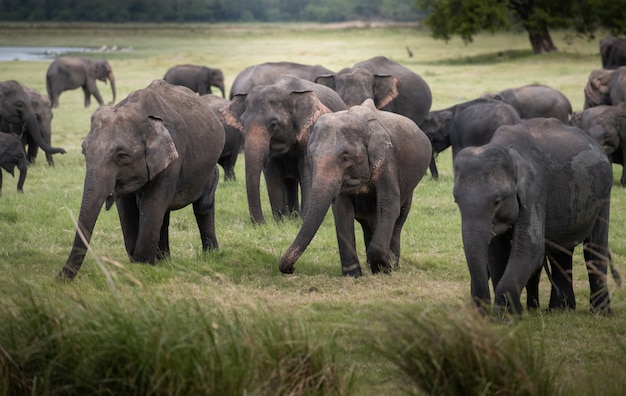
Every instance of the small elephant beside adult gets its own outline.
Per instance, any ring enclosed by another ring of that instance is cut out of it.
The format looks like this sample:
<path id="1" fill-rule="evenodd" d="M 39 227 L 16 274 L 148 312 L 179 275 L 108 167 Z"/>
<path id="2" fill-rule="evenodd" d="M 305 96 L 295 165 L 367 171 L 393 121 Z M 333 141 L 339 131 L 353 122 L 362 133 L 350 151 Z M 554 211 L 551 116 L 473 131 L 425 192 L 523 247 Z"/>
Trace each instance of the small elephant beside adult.
<path id="1" fill-rule="evenodd" d="M 511 105 L 499 100 L 480 98 L 458 104 L 442 110 L 431 111 L 421 124 L 421 128 L 431 141 L 433 154 L 430 165 L 431 174 L 434 179 L 438 179 L 438 171 L 435 159 L 437 154 L 451 146 L 453 159 L 460 150 L 466 147 L 483 145 L 489 142 L 493 134 L 500 126 L 518 123 L 521 119 L 518 113 Z"/>
<path id="2" fill-rule="evenodd" d="M 19 171 L 19 177 L 17 185 L 17 193 L 23 193 L 23 188 L 27 173 L 28 164 L 22 143 L 17 137 L 9 133 L 0 133 L 0 167 L 4 169 L 13 176 L 15 168 L 17 167 Z M 0 197 L 2 194 L 2 174 L 0 171 Z"/>
<path id="3" fill-rule="evenodd" d="M 314 82 L 317 77 L 323 75 L 333 74 L 333 71 L 321 65 L 311 65 L 285 61 L 281 62 L 267 62 L 255 65 L 249 66 L 240 71 L 233 81 L 230 92 L 230 99 L 233 99 L 236 95 L 247 94 L 254 86 L 272 84 L 276 79 L 284 75 L 292 75 L 308 81 Z"/>
<path id="4" fill-rule="evenodd" d="M 367 98 L 372 99 L 377 109 L 391 112 L 405 116 L 412 120 L 419 126 L 427 115 L 432 104 L 432 96 L 430 88 L 426 82 L 421 76 L 409 69 L 383 56 L 377 56 L 358 63 L 337 73 L 320 76 L 314 81 L 336 90 L 348 107 L 362 104 Z"/>
<path id="5" fill-rule="evenodd" d="M 592 71 L 589 76 L 584 89 L 585 102 L 584 103 L 584 109 L 601 105 L 616 105 L 621 102 L 626 102 L 626 65 L 613 70 L 600 69 Z"/>
<path id="6" fill-rule="evenodd" d="M 46 128 L 48 123 L 41 117 L 49 114 L 47 108 L 41 108 L 38 106 L 42 105 L 33 94 L 33 90 L 14 80 L 0 82 L 0 127 L 4 132 L 12 132 L 21 137 L 26 130 L 27 134 L 27 141 L 33 144 L 33 155 L 35 147 L 39 147 L 49 155 L 66 152 L 63 148 L 51 147 L 50 142 L 49 132 Z"/>
<path id="7" fill-rule="evenodd" d="M 251 220 L 255 223 L 265 223 L 260 196 L 260 174 L 264 174 L 273 215 L 277 218 L 298 213 L 300 209 L 298 190 L 301 189 L 302 201 L 301 210 L 305 212 L 310 186 L 310 172 L 307 157 L 307 145 L 312 126 L 321 114 L 346 109 L 345 105 L 337 93 L 329 88 L 289 74 L 281 77 L 272 84 L 255 86 L 246 94 L 238 94 L 220 111 L 221 117 L 225 122 L 243 133 L 245 137 L 244 147 L 247 196 Z"/>
<path id="8" fill-rule="evenodd" d="M 157 260 L 169 256 L 169 228 L 170 212 L 192 204 L 199 230 L 203 250 L 218 249 L 214 220 L 214 200 L 219 174 L 216 164 L 224 143 L 224 129 L 220 121 L 204 100 L 186 88 L 169 84 L 162 80 L 155 80 L 144 89 L 133 92 L 115 106 L 104 106 L 95 111 L 91 120 L 91 129 L 82 144 L 86 162 L 86 171 L 83 195 L 74 243 L 66 263 L 59 274 L 61 278 L 73 278 L 78 272 L 83 262 L 94 227 L 103 205 L 108 209 L 116 204 L 127 253 L 131 261 L 153 263 Z"/>
<path id="9" fill-rule="evenodd" d="M 167 71 L 163 79 L 172 84 L 185 86 L 201 95 L 212 94 L 211 86 L 218 87 L 223 97 L 225 97 L 225 81 L 223 73 L 221 69 L 208 67 L 199 65 L 184 64 L 186 65 L 178 65 L 171 68 Z"/>
<path id="10" fill-rule="evenodd" d="M 602 63 L 602 67 L 605 69 L 615 69 L 621 66 L 626 66 L 626 39 L 613 36 L 607 36 L 600 40 L 599 44 Z"/>
<path id="11" fill-rule="evenodd" d="M 572 105 L 568 98 L 561 92 L 555 88 L 539 84 L 532 84 L 503 90 L 496 93 L 488 93 L 481 96 L 485 98 L 500 100 L 511 105 L 518 113 L 522 119 L 541 118 L 556 118 L 565 124 L 569 124 L 569 119 L 572 113 Z"/>
<path id="12" fill-rule="evenodd" d="M 626 102 L 622 102 L 614 106 L 602 105 L 589 108 L 577 114 L 572 120 L 572 125 L 578 127 L 587 133 L 600 144 L 613 163 L 622 165 L 622 174 L 620 180 L 621 186 L 626 186 L 626 164 L 624 160 L 626 159 Z"/>
<path id="13" fill-rule="evenodd" d="M 223 122 L 225 133 L 225 141 L 223 150 L 218 160 L 218 164 L 224 169 L 224 181 L 232 181 L 236 180 L 235 167 L 238 156 L 244 145 L 244 135 L 237 129 L 225 122 Z M 219 110 L 224 107 L 229 105 L 230 101 L 224 98 L 211 94 L 200 96 L 206 101 L 219 118 Z"/>
<path id="14" fill-rule="evenodd" d="M 429 140 L 414 122 L 404 116 L 377 110 L 372 100 L 368 99 L 363 105 L 354 106 L 347 110 L 322 115 L 315 123 L 309 140 L 308 153 L 312 171 L 311 198 L 309 206 L 303 217 L 303 224 L 293 242 L 280 259 L 279 268 L 282 273 L 292 273 L 296 262 L 307 248 L 323 221 L 330 206 L 332 206 L 343 275 L 357 277 L 362 275 L 355 240 L 355 220 L 359 222 L 363 231 L 368 265 L 373 273 L 389 272 L 398 266 L 400 254 L 401 231 L 410 211 L 414 190 L 425 173 L 429 163 L 432 150 Z"/>
<path id="15" fill-rule="evenodd" d="M 546 256 L 550 258 L 553 285 L 549 308 L 576 308 L 571 275 L 574 248 L 582 243 L 589 278 L 591 311 L 605 313 L 610 311 L 610 302 L 607 284 L 607 269 L 611 262 L 608 240 L 612 171 L 610 162 L 599 144 L 578 128 L 567 126 L 554 119 L 536 118 L 514 125 L 500 127 L 487 145 L 460 150 L 454 162 L 455 179 L 454 196 L 462 217 L 462 233 L 464 248 L 471 279 L 471 295 L 480 309 L 491 306 L 489 280 L 491 276 L 495 295 L 495 310 L 521 313 L 520 293 L 532 277 L 539 271 Z"/>
<path id="16" fill-rule="evenodd" d="M 55 59 L 49 66 L 46 75 L 46 82 L 47 92 L 54 108 L 59 107 L 59 97 L 64 91 L 82 88 L 84 95 L 84 104 L 85 108 L 90 107 L 91 95 L 97 100 L 100 106 L 105 105 L 97 86 L 96 79 L 105 82 L 109 81 L 111 86 L 112 94 L 112 100 L 109 104 L 115 103 L 116 97 L 116 88 L 114 75 L 112 69 L 107 60 L 100 60 L 88 58 L 72 56 L 63 56 Z"/>

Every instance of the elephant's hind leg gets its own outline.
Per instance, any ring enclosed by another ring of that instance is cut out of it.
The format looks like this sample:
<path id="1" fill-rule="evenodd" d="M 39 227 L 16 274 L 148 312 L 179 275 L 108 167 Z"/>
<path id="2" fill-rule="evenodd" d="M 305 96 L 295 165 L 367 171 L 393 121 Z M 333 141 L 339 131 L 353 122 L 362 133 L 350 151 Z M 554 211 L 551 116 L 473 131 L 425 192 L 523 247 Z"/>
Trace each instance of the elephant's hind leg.
<path id="1" fill-rule="evenodd" d="M 202 243 L 202 247 L 203 251 L 210 250 L 217 250 L 219 247 L 215 230 L 215 193 L 219 178 L 219 169 L 215 166 L 212 177 L 200 198 L 197 201 L 193 202 L 193 210 L 199 230 Z"/>

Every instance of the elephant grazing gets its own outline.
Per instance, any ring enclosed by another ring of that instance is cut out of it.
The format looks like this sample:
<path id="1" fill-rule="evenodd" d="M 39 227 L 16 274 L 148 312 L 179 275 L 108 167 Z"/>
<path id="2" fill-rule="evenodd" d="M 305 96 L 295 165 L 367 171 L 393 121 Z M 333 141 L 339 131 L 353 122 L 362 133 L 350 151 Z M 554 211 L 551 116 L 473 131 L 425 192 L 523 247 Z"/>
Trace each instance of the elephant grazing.
<path id="1" fill-rule="evenodd" d="M 381 55 L 356 64 L 351 68 L 347 68 L 336 74 L 331 74 L 318 77 L 315 82 L 325 85 L 337 91 L 348 107 L 359 105 L 369 98 L 373 100 L 377 109 L 393 112 L 410 118 L 419 126 L 428 113 L 432 103 L 432 95 L 428 85 L 421 76 L 407 68 Z"/>
<path id="2" fill-rule="evenodd" d="M 244 149 L 245 157 L 246 187 L 250 216 L 253 223 L 264 223 L 260 194 L 260 174 L 264 173 L 273 215 L 278 218 L 299 212 L 298 186 L 302 191 L 302 211 L 306 210 L 307 199 L 310 186 L 310 172 L 306 155 L 307 145 L 312 125 L 322 113 L 346 109 L 345 105 L 337 93 L 327 87 L 290 75 L 280 77 L 274 84 L 254 86 L 248 94 L 236 95 L 228 106 L 220 110 L 221 118 L 229 125 L 236 128 L 245 135 Z"/>
<path id="3" fill-rule="evenodd" d="M 19 171 L 19 177 L 17 187 L 17 193 L 23 193 L 23 187 L 27 173 L 28 166 L 25 153 L 22 144 L 14 135 L 6 133 L 0 133 L 0 167 L 4 169 L 13 176 L 15 167 L 17 167 Z M 2 193 L 2 174 L 0 171 L 0 196 Z"/>
<path id="4" fill-rule="evenodd" d="M 200 95 L 204 95 L 212 93 L 211 86 L 219 88 L 223 98 L 225 95 L 225 89 L 224 76 L 221 69 L 197 65 L 178 65 L 169 69 L 166 73 L 163 79 L 172 84 L 185 86 L 196 92 Z"/>
<path id="5" fill-rule="evenodd" d="M 72 279 L 81 267 L 98 215 L 105 201 L 107 210 L 116 203 L 126 248 L 130 261 L 154 263 L 156 259 L 169 256 L 168 234 L 170 211 L 179 209 L 191 204 L 199 227 L 203 250 L 218 248 L 214 223 L 214 198 L 219 176 L 216 164 L 224 144 L 224 129 L 220 121 L 204 100 L 186 88 L 172 85 L 162 80 L 155 80 L 147 88 L 133 92 L 114 107 L 110 106 L 101 107 L 92 115 L 91 128 L 82 145 L 86 161 L 86 172 L 83 196 L 74 243 L 66 263 L 58 276 Z"/>
<path id="6" fill-rule="evenodd" d="M 613 70 L 600 69 L 592 71 L 588 77 L 588 81 L 584 89 L 585 100 L 584 105 L 584 109 L 600 105 L 616 105 L 622 102 L 626 102 L 626 66 L 623 66 Z"/>
<path id="7" fill-rule="evenodd" d="M 109 81 L 111 86 L 112 94 L 112 100 L 109 104 L 115 103 L 116 97 L 115 79 L 113 73 L 112 68 L 106 60 L 96 60 L 88 58 L 69 56 L 65 56 L 55 59 L 50 65 L 46 74 L 46 82 L 47 92 L 54 108 L 59 107 L 59 97 L 62 92 L 75 89 L 82 87 L 84 94 L 84 104 L 85 108 L 90 107 L 90 99 L 93 94 L 101 107 L 104 103 L 96 84 L 96 79 L 105 82 Z"/>
<path id="8" fill-rule="evenodd" d="M 589 276 L 591 311 L 596 312 L 610 312 L 610 302 L 607 284 L 607 268 L 611 261 L 608 243 L 610 199 L 612 183 L 612 171 L 610 162 L 599 144 L 579 129 L 565 125 L 554 119 L 537 118 L 514 125 L 501 126 L 488 144 L 478 147 L 469 147 L 460 151 L 454 161 L 455 180 L 454 196 L 461 213 L 463 244 L 471 278 L 471 295 L 480 309 L 490 304 L 490 292 L 488 278 L 492 278 L 497 313 L 508 309 L 514 313 L 521 313 L 520 293 L 534 274 L 540 271 L 545 256 L 551 259 L 553 285 L 549 308 L 576 308 L 571 276 L 573 252 L 575 247 L 582 243 Z"/>
<path id="9" fill-rule="evenodd" d="M 297 236 L 280 260 L 279 269 L 284 273 L 293 273 L 295 263 L 307 247 L 319 228 L 329 208 L 332 204 L 343 275 L 358 277 L 362 274 L 356 249 L 354 221 L 358 221 L 363 229 L 368 263 L 373 273 L 388 272 L 398 265 L 400 254 L 400 243 L 401 231 L 409 213 L 414 189 L 424 175 L 429 164 L 432 150 L 430 141 L 414 122 L 405 117 L 376 109 L 372 100 L 368 100 L 362 105 L 353 107 L 348 110 L 322 115 L 315 124 L 309 140 L 308 152 L 312 170 L 311 202 L 303 217 L 303 224 Z"/>
<path id="10" fill-rule="evenodd" d="M 572 106 L 569 100 L 563 93 L 556 89 L 545 85 L 536 84 L 532 84 L 514 88 L 506 89 L 494 94 L 485 94 L 481 97 L 499 100 L 509 104 L 516 110 L 522 119 L 541 118 L 555 118 L 566 124 L 568 123 L 572 112 Z"/>

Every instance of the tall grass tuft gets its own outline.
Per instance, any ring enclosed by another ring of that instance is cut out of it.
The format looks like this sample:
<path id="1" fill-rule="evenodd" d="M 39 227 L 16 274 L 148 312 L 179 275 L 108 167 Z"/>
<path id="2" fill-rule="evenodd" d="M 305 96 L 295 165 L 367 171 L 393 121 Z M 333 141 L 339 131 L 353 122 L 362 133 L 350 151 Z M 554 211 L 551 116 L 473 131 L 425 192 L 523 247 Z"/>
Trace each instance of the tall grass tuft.
<path id="1" fill-rule="evenodd" d="M 312 394 L 337 395 L 350 394 L 354 383 L 352 370 L 340 370 L 331 345 L 321 341 L 296 319 L 251 308 L 232 308 L 203 303 L 196 300 L 165 301 L 161 298 L 137 299 L 131 306 L 123 305 L 114 299 L 96 304 L 70 300 L 62 310 L 24 287 L 18 299 L 14 290 L 11 300 L 5 299 L 0 306 L 0 394 L 15 395 L 21 394 L 72 395 L 96 394 L 181 395 L 235 395 L 276 394 L 295 395 Z"/>
<path id="2" fill-rule="evenodd" d="M 395 365 L 406 380 L 406 391 L 410 394 L 453 395 L 555 395 L 561 393 L 556 373 L 559 362 L 549 361 L 542 348 L 537 348 L 527 331 L 519 327 L 492 324 L 487 321 L 472 309 L 463 309 L 454 311 L 431 308 L 422 310 L 406 307 L 397 307 L 384 312 L 384 336 L 377 338 L 377 346 L 380 352 Z"/>

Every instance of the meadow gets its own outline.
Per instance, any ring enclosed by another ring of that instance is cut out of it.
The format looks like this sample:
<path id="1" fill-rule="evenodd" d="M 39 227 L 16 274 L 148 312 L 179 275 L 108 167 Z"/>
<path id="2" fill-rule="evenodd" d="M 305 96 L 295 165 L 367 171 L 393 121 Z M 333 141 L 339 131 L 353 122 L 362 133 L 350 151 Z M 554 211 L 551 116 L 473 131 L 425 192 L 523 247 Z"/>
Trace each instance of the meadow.
<path id="1" fill-rule="evenodd" d="M 331 212 L 290 276 L 279 273 L 278 261 L 299 230 L 300 220 L 271 221 L 259 227 L 249 222 L 244 181 L 244 157 L 240 156 L 236 169 L 237 181 L 219 184 L 215 203 L 219 252 L 203 253 L 191 207 L 172 213 L 170 229 L 171 258 L 153 266 L 128 262 L 115 207 L 100 214 L 91 243 L 91 250 L 74 282 L 58 282 L 55 277 L 69 255 L 81 200 L 85 165 L 80 146 L 96 104 L 84 109 L 82 90 L 63 92 L 53 118 L 53 145 L 66 148 L 68 154 L 55 156 L 56 167 L 48 167 L 42 154 L 29 170 L 23 194 L 15 193 L 16 180 L 5 173 L 0 208 L 0 366 L 0 393 L 19 394 L 18 388 L 37 394 L 78 394 L 78 389 L 100 394 L 114 394 L 115 379 L 152 370 L 158 374 L 144 381 L 139 374 L 125 381 L 142 385 L 143 394 L 310 394 L 357 394 L 361 395 L 419 393 L 409 376 L 382 350 L 392 351 L 457 327 L 462 328 L 468 345 L 513 338 L 529 355 L 539 354 L 540 369 L 549 369 L 554 389 L 523 392 L 512 386 L 509 394 L 620 394 L 626 386 L 622 373 L 626 354 L 626 293 L 609 278 L 613 312 L 608 318 L 589 314 L 589 288 L 581 249 L 576 249 L 573 275 L 578 306 L 574 312 L 531 312 L 505 323 L 491 323 L 474 316 L 460 230 L 460 215 L 452 197 L 453 177 L 450 150 L 438 156 L 439 181 L 427 174 L 416 188 L 411 212 L 404 228 L 399 271 L 374 277 L 365 267 L 361 279 L 342 278 Z M 323 65 L 336 71 L 373 56 L 384 55 L 420 74 L 432 88 L 434 111 L 484 94 L 531 83 L 547 84 L 564 92 L 576 110 L 582 110 L 584 85 L 590 72 L 601 66 L 597 42 L 562 31 L 552 32 L 559 53 L 534 56 L 525 33 L 481 34 L 468 46 L 457 38 L 447 43 L 433 40 L 427 31 L 414 26 L 230 25 L 112 25 L 0 24 L 0 46 L 113 47 L 128 50 L 83 55 L 108 59 L 116 76 L 118 100 L 160 78 L 172 65 L 190 63 L 223 69 L 228 90 L 237 73 L 247 66 L 268 61 L 287 61 Z M 619 185 L 620 166 L 614 165 L 610 238 L 613 260 L 622 274 L 626 273 L 626 189 Z M 46 62 L 0 61 L 0 81 L 14 79 L 45 93 Z M 285 384 L 283 388 L 275 386 L 276 378 L 297 377 L 288 367 L 303 356 L 315 356 L 322 351 L 322 372 L 303 375 L 321 387 Z M 171 378 L 176 367 L 186 366 L 205 383 L 229 377 L 250 387 L 166 387 L 186 380 Z M 214 335 L 215 356 L 195 356 L 206 344 L 207 333 Z M 540 299 L 545 308 L 549 299 L 549 281 L 543 276 Z M 22 372 L 39 374 L 16 378 L 9 366 L 19 366 L 18 357 L 24 361 Z M 178 355 L 180 349 L 188 350 L 200 362 L 212 361 L 211 368 Z M 110 86 L 98 85 L 105 102 L 111 99 Z M 152 360 L 164 365 L 162 371 L 140 366 Z M 363 267 L 365 263 L 361 234 L 356 234 Z M 64 345 L 83 339 L 72 353 Z M 418 322 L 434 311 L 437 321 Z M 118 361 L 119 367 L 98 366 L 108 361 Z M 266 195 L 262 194 L 265 214 L 270 211 Z M 227 365 L 225 356 L 237 357 L 233 366 Z M 73 375 L 81 385 L 66 383 Z"/>

